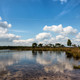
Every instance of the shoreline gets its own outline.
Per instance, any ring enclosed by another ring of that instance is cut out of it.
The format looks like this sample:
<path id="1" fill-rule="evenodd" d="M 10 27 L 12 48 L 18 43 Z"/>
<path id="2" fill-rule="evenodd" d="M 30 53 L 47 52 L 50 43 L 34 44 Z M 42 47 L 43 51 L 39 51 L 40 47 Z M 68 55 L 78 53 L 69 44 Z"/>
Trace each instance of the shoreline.
<path id="1" fill-rule="evenodd" d="M 24 51 L 30 51 L 28 50 L 37 51 L 65 51 L 68 57 L 74 57 L 76 59 L 80 59 L 80 48 L 78 47 L 54 47 L 56 48 L 50 47 L 37 47 L 33 48 L 31 47 L 27 47 L 23 46 L 25 47 L 21 46 L 4 46 L 2 47 L 1 45 L 0 50 L 11 50 Z"/>

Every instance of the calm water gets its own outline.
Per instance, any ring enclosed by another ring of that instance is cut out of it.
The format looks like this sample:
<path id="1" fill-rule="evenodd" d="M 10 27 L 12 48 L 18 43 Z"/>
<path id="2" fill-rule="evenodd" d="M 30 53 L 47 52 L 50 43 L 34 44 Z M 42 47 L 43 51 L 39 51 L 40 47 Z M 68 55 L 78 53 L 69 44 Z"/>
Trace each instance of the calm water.
<path id="1" fill-rule="evenodd" d="M 76 65 L 80 65 L 80 60 L 76 60 L 72 58 L 67 58 L 66 54 L 65 52 L 61 52 L 47 51 L 42 51 L 44 52 L 38 51 L 9 51 L 3 50 L 1 51 L 0 52 L 0 80 L 80 80 L 80 71 L 78 68 L 77 70 L 73 69 L 73 66 Z"/>

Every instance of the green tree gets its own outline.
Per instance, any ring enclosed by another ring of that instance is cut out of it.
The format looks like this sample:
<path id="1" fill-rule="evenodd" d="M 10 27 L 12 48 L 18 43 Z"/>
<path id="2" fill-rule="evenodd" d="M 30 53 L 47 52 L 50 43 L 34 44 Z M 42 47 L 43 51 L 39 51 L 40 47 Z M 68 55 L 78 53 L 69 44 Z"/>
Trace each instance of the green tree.
<path id="1" fill-rule="evenodd" d="M 32 46 L 33 48 L 37 47 L 37 43 L 33 43 Z"/>
<path id="2" fill-rule="evenodd" d="M 67 46 L 71 46 L 72 44 L 72 43 L 70 39 L 68 39 L 67 44 Z"/>
<path id="3" fill-rule="evenodd" d="M 42 47 L 44 45 L 40 43 L 38 46 L 38 47 Z"/>
<path id="4" fill-rule="evenodd" d="M 55 46 L 56 47 L 61 47 L 61 44 L 60 43 L 56 43 Z"/>

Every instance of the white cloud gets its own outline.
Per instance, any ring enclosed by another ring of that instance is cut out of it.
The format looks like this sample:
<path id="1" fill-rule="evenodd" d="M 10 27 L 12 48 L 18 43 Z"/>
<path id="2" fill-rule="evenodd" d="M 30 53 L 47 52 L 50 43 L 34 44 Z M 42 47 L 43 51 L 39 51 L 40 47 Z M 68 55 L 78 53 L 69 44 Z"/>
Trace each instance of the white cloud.
<path id="1" fill-rule="evenodd" d="M 77 29 L 72 28 L 74 27 L 68 26 L 64 28 L 63 27 L 63 32 L 61 33 L 65 34 L 69 34 L 73 35 L 77 33 Z"/>
<path id="2" fill-rule="evenodd" d="M 77 29 L 72 28 L 74 27 L 68 26 L 64 28 L 63 28 L 62 24 L 61 24 L 57 26 L 55 25 L 50 26 L 46 26 L 42 29 L 45 31 L 51 31 L 61 34 L 65 35 L 63 34 L 67 35 L 69 34 L 73 35 L 71 34 L 76 34 L 77 33 Z"/>
<path id="3" fill-rule="evenodd" d="M 80 43 L 80 31 L 73 40 L 76 41 L 78 41 L 76 43 L 80 44 L 78 43 L 79 41 Z"/>
<path id="4" fill-rule="evenodd" d="M 19 39 L 20 37 L 21 36 L 17 36 L 13 34 L 9 34 L 5 33 L 7 34 L 4 33 L 0 35 L 0 42 L 11 42 L 16 39 Z"/>
<path id="5" fill-rule="evenodd" d="M 80 39 L 80 31 L 76 36 L 76 38 Z"/>
<path id="6" fill-rule="evenodd" d="M 27 46 L 32 45 L 32 43 L 36 42 L 37 43 L 43 43 L 43 44 L 47 42 L 48 44 L 48 40 L 51 38 L 51 34 L 49 33 L 39 33 L 39 34 L 34 37 L 36 38 L 33 38 L 25 40 L 13 40 L 13 42 L 17 45 L 29 45 Z"/>
<path id="7" fill-rule="evenodd" d="M 2 33 L 6 33 L 8 31 L 5 27 L 5 29 L 1 27 L 0 28 L 0 35 Z"/>
<path id="8" fill-rule="evenodd" d="M 21 37 L 14 34 L 8 33 L 8 29 L 11 28 L 11 24 L 7 24 L 9 23 L 6 21 L 0 21 L 0 44 L 3 45 L 4 45 L 4 42 L 7 46 L 8 45 L 10 44 L 8 43 L 13 44 L 13 40 L 17 40 Z M 1 19 L 2 19 L 2 18 L 1 17 Z"/>
<path id="9" fill-rule="evenodd" d="M 64 36 L 63 35 L 60 35 L 56 36 L 56 38 L 57 40 L 64 39 Z"/>
<path id="10" fill-rule="evenodd" d="M 51 36 L 51 34 L 49 33 L 38 33 L 40 34 L 36 35 L 36 39 L 39 40 L 49 39 Z"/>
<path id="11" fill-rule="evenodd" d="M 34 42 L 34 39 L 28 39 L 26 40 L 15 40 L 12 42 L 21 43 L 30 43 Z"/>
<path id="12" fill-rule="evenodd" d="M 47 25 L 42 29 L 45 31 L 49 31 L 58 32 L 62 32 L 63 29 L 61 24 L 57 26 L 56 25 L 48 26 Z"/>
<path id="13" fill-rule="evenodd" d="M 21 40 L 13 40 L 13 43 L 15 43 L 15 45 L 22 46 L 20 45 L 24 46 L 28 46 L 33 45 L 31 44 L 35 42 L 35 39 L 31 38 L 33 39 Z"/>
<path id="14" fill-rule="evenodd" d="M 0 22 L 0 27 L 5 28 L 10 28 L 11 26 L 12 25 L 7 23 L 9 22 L 5 21 L 4 22 Z"/>

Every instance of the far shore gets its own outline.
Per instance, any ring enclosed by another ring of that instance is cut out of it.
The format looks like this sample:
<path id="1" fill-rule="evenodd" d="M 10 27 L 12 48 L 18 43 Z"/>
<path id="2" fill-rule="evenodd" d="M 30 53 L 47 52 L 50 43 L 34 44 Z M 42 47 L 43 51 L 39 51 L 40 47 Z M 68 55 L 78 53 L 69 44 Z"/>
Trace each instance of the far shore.
<path id="1" fill-rule="evenodd" d="M 0 46 L 0 50 L 8 49 L 11 50 L 30 50 L 43 51 L 70 51 L 76 49 L 74 50 L 79 50 L 80 48 L 78 47 L 34 47 L 34 48 L 30 46 Z"/>

